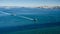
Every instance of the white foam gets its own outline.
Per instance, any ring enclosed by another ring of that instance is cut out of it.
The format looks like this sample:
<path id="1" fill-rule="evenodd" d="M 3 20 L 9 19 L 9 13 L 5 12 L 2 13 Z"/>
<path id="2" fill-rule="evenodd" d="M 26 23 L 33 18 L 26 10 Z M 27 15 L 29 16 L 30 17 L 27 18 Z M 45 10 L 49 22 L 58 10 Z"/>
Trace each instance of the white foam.
<path id="1" fill-rule="evenodd" d="M 24 18 L 29 20 L 33 20 L 35 19 L 23 16 L 18 16 L 19 17 Z M 11 13 L 7 13 L 7 12 L 0 11 L 2 13 L 6 15 L 13 15 Z M 16 14 L 12 16 L 17 16 Z"/>
<path id="2" fill-rule="evenodd" d="M 29 20 L 33 20 L 35 19 L 23 16 L 19 16 L 19 17 L 24 18 Z"/>
<path id="3" fill-rule="evenodd" d="M 6 12 L 0 11 L 2 14 L 11 15 L 11 14 Z"/>

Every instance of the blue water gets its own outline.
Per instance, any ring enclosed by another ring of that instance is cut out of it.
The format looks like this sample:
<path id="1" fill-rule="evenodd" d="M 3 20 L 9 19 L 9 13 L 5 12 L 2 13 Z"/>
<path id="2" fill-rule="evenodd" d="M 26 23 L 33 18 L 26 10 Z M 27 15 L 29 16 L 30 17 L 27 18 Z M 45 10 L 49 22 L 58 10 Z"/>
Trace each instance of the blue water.
<path id="1" fill-rule="evenodd" d="M 0 33 L 2 33 L 7 34 L 3 32 L 9 32 L 20 31 L 29 30 L 36 29 L 47 28 L 51 27 L 49 28 L 54 27 L 58 26 L 56 27 L 60 26 L 60 9 L 48 9 L 34 8 L 12 8 L 10 9 L 0 8 L 0 12 L 1 11 L 0 14 Z M 36 18 L 38 19 L 35 23 L 34 21 L 23 18 L 19 17 L 19 16 L 23 16 L 28 17 L 33 19 Z M 2 13 L 1 12 L 5 12 L 13 14 L 16 14 L 17 16 L 13 16 Z M 33 34 L 32 32 L 31 34 Z"/>

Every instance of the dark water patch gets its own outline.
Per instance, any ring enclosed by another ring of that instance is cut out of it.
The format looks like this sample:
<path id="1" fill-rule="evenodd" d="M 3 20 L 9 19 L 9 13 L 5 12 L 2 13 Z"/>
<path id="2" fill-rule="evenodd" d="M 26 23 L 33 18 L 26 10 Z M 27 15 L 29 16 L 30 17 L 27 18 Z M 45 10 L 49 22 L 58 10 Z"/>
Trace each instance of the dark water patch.
<path id="1" fill-rule="evenodd" d="M 51 27 L 60 26 L 60 22 L 56 22 L 58 23 L 51 23 L 39 24 L 33 24 L 29 25 L 17 26 L 8 26 L 0 28 L 0 33 L 3 32 L 7 32 L 18 31 L 26 30 L 35 29 L 42 28 L 46 28 Z"/>

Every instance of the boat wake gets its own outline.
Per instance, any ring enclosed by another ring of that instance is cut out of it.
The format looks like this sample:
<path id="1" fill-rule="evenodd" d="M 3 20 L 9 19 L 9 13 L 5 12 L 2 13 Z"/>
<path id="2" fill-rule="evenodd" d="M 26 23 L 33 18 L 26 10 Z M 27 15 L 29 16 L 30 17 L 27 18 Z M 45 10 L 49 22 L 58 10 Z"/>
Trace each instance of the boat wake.
<path id="1" fill-rule="evenodd" d="M 17 16 L 16 14 L 9 13 L 1 11 L 0 12 L 1 13 L 3 14 L 0 14 L 0 16 L 7 16 L 5 15 Z M 35 19 L 23 16 L 18 16 L 18 17 L 30 20 L 37 21 Z"/>

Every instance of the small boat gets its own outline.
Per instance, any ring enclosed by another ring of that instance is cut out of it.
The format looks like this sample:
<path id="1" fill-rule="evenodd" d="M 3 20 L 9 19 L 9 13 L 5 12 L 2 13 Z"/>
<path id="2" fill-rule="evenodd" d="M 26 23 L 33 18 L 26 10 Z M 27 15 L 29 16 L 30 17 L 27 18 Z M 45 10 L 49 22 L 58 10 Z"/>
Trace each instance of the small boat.
<path id="1" fill-rule="evenodd" d="M 16 16 L 16 14 L 11 14 L 11 16 Z"/>

